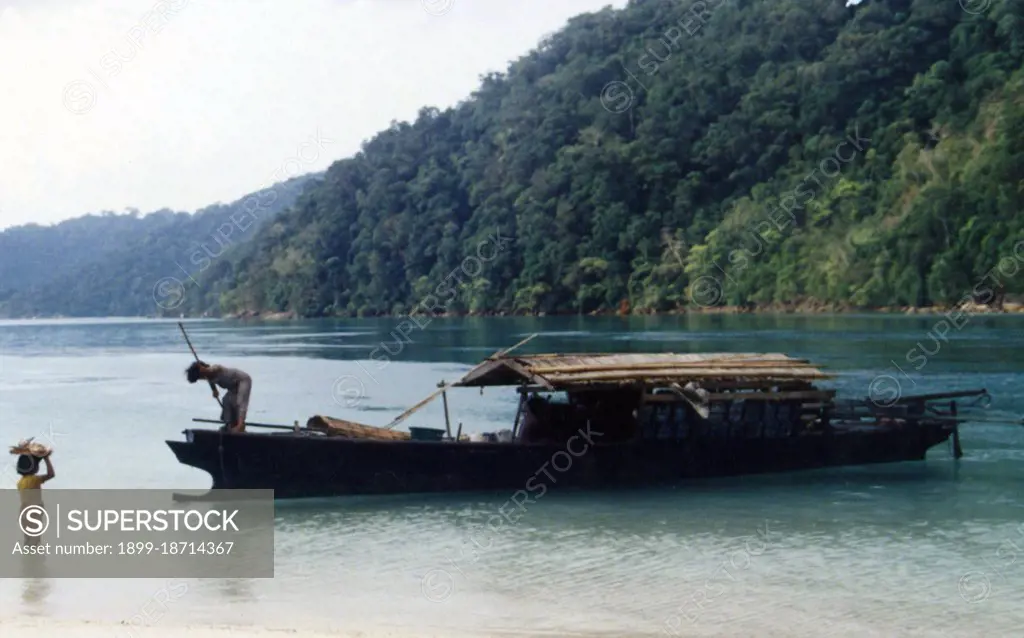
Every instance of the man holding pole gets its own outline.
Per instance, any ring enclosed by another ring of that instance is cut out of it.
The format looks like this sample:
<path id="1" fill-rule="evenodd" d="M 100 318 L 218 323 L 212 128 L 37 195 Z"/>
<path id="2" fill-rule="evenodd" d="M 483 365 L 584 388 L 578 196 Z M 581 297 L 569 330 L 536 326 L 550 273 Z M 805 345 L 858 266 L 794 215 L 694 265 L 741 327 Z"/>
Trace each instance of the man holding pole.
<path id="1" fill-rule="evenodd" d="M 217 386 L 226 390 L 222 405 L 221 420 L 230 432 L 240 433 L 244 432 L 252 382 L 251 377 L 246 373 L 240 370 L 216 365 L 209 365 L 197 359 L 186 371 L 187 380 L 194 385 L 200 378 L 208 381 L 211 387 L 214 398 L 219 400 L 219 394 Z"/>
<path id="2" fill-rule="evenodd" d="M 178 322 L 179 328 L 196 361 L 185 371 L 189 383 L 194 384 L 200 379 L 205 379 L 209 384 L 214 397 L 222 407 L 220 420 L 230 432 L 244 433 L 252 380 L 250 376 L 241 370 L 219 366 L 211 366 L 200 360 L 182 323 Z M 219 397 L 218 386 L 228 391 L 222 403 Z"/>

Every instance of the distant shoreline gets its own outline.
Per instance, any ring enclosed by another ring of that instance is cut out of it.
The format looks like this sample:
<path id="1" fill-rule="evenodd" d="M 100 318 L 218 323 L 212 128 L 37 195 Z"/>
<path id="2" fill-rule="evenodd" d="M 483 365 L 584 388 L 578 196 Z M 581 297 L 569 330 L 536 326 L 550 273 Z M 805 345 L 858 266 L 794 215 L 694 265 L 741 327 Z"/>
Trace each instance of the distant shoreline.
<path id="1" fill-rule="evenodd" d="M 785 304 L 758 306 L 726 306 L 694 307 L 655 312 L 638 311 L 625 313 L 610 310 L 590 312 L 583 315 L 572 313 L 449 312 L 432 316 L 432 318 L 464 318 L 471 317 L 490 318 L 565 317 L 583 316 L 598 317 L 660 317 L 694 315 L 756 315 L 760 316 L 783 315 L 888 315 L 947 316 L 958 320 L 961 316 L 986 315 L 992 316 L 1024 315 L 1024 303 L 1006 302 L 1001 309 L 979 304 L 967 304 L 958 308 L 950 306 L 897 306 L 870 308 L 821 304 Z M 162 320 L 217 321 L 224 320 L 243 321 L 252 320 L 280 322 L 325 319 L 398 319 L 409 318 L 408 314 L 383 313 L 372 315 L 332 315 L 320 317 L 305 317 L 291 311 L 282 312 L 246 311 L 239 313 L 229 313 L 219 316 L 127 316 L 119 317 L 69 316 L 0 317 L 0 321 L 38 321 L 120 319 L 125 320 Z"/>
<path id="2" fill-rule="evenodd" d="M 659 312 L 643 312 L 595 311 L 584 315 L 601 317 L 612 316 L 632 317 L 637 316 L 731 315 L 849 315 L 856 314 L 903 315 L 921 315 L 925 316 L 948 315 L 955 317 L 980 314 L 993 315 L 1024 315 L 1024 303 L 1013 303 L 1007 302 L 1000 309 L 980 304 L 966 304 L 960 307 L 946 306 L 929 306 L 923 307 L 903 306 L 868 308 L 822 304 L 783 304 L 759 306 L 718 306 L 685 308 Z M 245 311 L 240 313 L 230 313 L 223 315 L 220 319 L 233 320 L 288 321 L 313 319 L 406 318 L 407 314 L 384 313 L 360 317 L 353 315 L 338 315 L 322 317 L 302 317 L 291 311 L 278 312 Z M 557 316 L 582 316 L 577 313 L 529 313 L 479 312 L 453 313 L 449 312 L 432 316 L 447 318 L 478 317 L 534 317 Z"/>

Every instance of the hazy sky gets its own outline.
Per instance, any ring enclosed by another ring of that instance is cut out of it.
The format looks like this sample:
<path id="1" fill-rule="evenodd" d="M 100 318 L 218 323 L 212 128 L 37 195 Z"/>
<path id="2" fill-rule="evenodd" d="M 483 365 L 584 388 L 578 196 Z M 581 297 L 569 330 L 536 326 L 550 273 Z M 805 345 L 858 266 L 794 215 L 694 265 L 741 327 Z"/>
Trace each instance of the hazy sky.
<path id="1" fill-rule="evenodd" d="M 483 73 L 501 69 L 575 14 L 626 4 L 622 0 L 97 0 L 0 0 L 0 72 L 5 88 L 0 103 L 0 228 L 29 222 L 48 223 L 92 212 L 133 208 L 146 212 L 165 207 L 190 211 L 218 201 L 228 202 L 286 176 L 318 170 L 357 151 L 361 142 L 396 119 L 411 119 L 422 105 L 446 107 L 468 96 Z"/>

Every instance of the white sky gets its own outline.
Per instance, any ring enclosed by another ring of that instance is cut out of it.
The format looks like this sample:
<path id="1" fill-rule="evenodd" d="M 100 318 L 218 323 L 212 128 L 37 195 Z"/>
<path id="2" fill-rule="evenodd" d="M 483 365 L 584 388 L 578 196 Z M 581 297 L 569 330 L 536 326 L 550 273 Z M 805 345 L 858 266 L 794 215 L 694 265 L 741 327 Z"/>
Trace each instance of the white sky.
<path id="1" fill-rule="evenodd" d="M 362 142 L 394 120 L 412 119 L 421 106 L 448 107 L 463 99 L 478 85 L 479 75 L 505 70 L 507 63 L 532 49 L 543 36 L 561 28 L 572 15 L 625 4 L 625 0 L 0 0 L 0 76 L 6 89 L 0 98 L 0 228 L 36 221 L 43 224 L 102 210 L 122 211 L 134 207 L 146 213 L 164 207 L 190 211 L 222 200 L 225 203 L 269 184 L 276 177 L 325 169 L 331 162 L 355 154 Z M 320 137 L 324 147 L 302 146 Z"/>

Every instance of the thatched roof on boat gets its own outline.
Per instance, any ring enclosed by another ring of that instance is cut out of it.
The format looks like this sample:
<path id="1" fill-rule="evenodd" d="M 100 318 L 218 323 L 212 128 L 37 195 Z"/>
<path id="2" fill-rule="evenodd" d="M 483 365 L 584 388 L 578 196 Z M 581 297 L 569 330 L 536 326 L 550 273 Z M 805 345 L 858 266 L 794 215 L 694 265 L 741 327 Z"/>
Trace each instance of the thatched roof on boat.
<path id="1" fill-rule="evenodd" d="M 814 367 L 807 359 L 796 359 L 783 354 L 763 353 L 722 353 L 700 354 L 655 353 L 637 354 L 550 354 L 494 357 L 478 365 L 454 385 L 468 387 L 501 386 L 528 384 L 554 389 L 565 389 L 594 386 L 698 382 L 703 385 L 727 383 L 735 387 L 757 387 L 806 383 L 833 377 Z"/>

